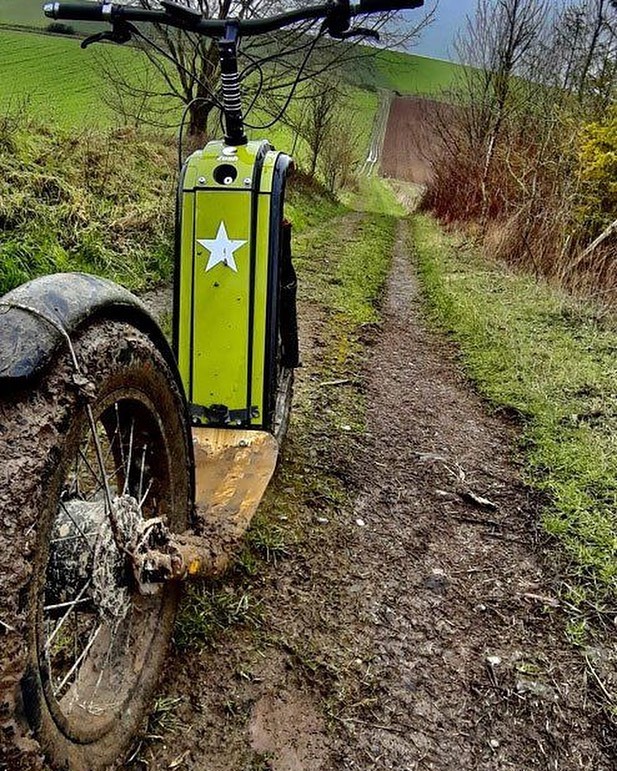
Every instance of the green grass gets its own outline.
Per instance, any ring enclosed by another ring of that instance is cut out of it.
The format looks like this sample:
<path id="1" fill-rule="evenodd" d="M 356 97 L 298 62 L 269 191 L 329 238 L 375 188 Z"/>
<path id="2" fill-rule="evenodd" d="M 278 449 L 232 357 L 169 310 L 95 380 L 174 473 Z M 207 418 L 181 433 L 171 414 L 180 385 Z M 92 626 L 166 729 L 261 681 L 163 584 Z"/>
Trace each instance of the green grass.
<path id="1" fill-rule="evenodd" d="M 0 114 L 12 109 L 27 109 L 41 119 L 65 126 L 106 126 L 115 122 L 115 117 L 101 99 L 101 90 L 104 86 L 104 82 L 97 68 L 97 59 L 91 50 L 81 51 L 78 39 L 0 29 Z M 128 66 L 135 66 L 137 53 L 129 49 L 114 49 L 114 54 Z"/>
<path id="2" fill-rule="evenodd" d="M 345 77 L 355 85 L 371 89 L 384 89 L 398 92 L 402 94 L 418 94 L 437 97 L 453 87 L 461 71 L 461 65 L 452 62 L 394 51 L 382 51 L 375 55 L 363 58 L 345 67 Z"/>
<path id="3" fill-rule="evenodd" d="M 395 221 L 393 217 L 379 213 L 368 213 L 364 215 L 358 214 L 354 219 L 346 218 L 344 227 L 340 218 L 320 223 L 319 227 L 300 235 L 295 242 L 295 262 L 299 272 L 307 276 L 305 296 L 318 303 L 325 303 L 331 309 L 344 315 L 356 325 L 379 321 L 378 303 L 387 274 L 394 237 Z"/>
<path id="4" fill-rule="evenodd" d="M 285 215 L 292 223 L 296 234 L 316 227 L 325 222 L 345 213 L 346 207 L 333 196 L 326 194 L 322 188 L 300 172 L 292 176 L 286 196 Z"/>
<path id="5" fill-rule="evenodd" d="M 45 28 L 54 21 L 46 17 L 43 13 L 42 8 L 44 4 L 43 0 L 0 0 L 0 24 L 7 24 L 25 26 L 36 28 Z M 101 29 L 101 25 L 92 23 L 82 22 L 63 21 L 62 23 L 69 25 L 79 32 L 91 32 Z"/>
<path id="6" fill-rule="evenodd" d="M 44 15 L 42 10 L 43 2 L 38 0 L 1 0 L 0 5 L 0 23 L 6 23 L 42 27 L 46 27 L 50 21 Z"/>
<path id="7" fill-rule="evenodd" d="M 0 119 L 0 294 L 31 278 L 48 273 L 67 270 L 85 271 L 110 277 L 135 291 L 169 278 L 173 257 L 173 197 L 175 186 L 174 147 L 156 138 L 124 132 L 88 133 L 48 128 L 17 115 Z"/>
<path id="8" fill-rule="evenodd" d="M 526 275 L 513 274 L 500 265 L 490 263 L 452 237 L 447 237 L 430 217 L 419 216 L 414 219 L 414 233 L 422 278 L 430 307 L 437 318 L 460 345 L 465 365 L 481 392 L 495 405 L 513 411 L 523 419 L 522 445 L 526 456 L 529 481 L 548 494 L 550 502 L 543 519 L 545 529 L 562 543 L 569 558 L 571 575 L 579 580 L 570 599 L 600 602 L 615 597 L 617 570 L 617 330 L 599 316 L 596 308 L 571 298 Z"/>
<path id="9" fill-rule="evenodd" d="M 394 217 L 403 217 L 406 213 L 404 207 L 400 204 L 388 182 L 377 177 L 370 177 L 362 176 L 357 179 L 357 186 L 355 190 L 344 191 L 341 197 L 346 204 L 351 208 L 358 211 L 364 211 L 388 215 Z"/>

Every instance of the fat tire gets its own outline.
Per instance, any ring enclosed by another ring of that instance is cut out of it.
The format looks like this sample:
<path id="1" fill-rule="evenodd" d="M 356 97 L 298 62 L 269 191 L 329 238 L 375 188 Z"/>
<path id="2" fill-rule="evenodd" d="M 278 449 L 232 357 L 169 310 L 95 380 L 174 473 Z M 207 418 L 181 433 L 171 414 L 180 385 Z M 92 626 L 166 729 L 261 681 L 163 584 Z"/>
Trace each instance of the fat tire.
<path id="1" fill-rule="evenodd" d="M 294 377 L 294 370 L 284 367 L 279 367 L 278 371 L 274 413 L 273 420 L 273 433 L 281 447 L 288 431 L 292 404 Z"/>
<path id="2" fill-rule="evenodd" d="M 85 420 L 87 401 L 93 406 L 124 388 L 140 394 L 154 408 L 165 443 L 165 462 L 169 467 L 167 499 L 173 501 L 171 529 L 182 531 L 188 526 L 192 501 L 190 440 L 184 398 L 171 369 L 151 339 L 132 325 L 118 321 L 99 321 L 83 329 L 74 342 L 75 352 L 88 385 L 86 393 L 82 379 L 77 377 L 68 351 L 61 352 L 40 380 L 25 389 L 0 394 L 0 552 L 3 561 L 0 576 L 0 763 L 1 771 L 44 769 L 43 755 L 51 767 L 81 771 L 109 768 L 126 749 L 140 728 L 162 668 L 172 630 L 178 599 L 177 589 L 169 589 L 161 602 L 157 630 L 148 641 L 149 651 L 125 709 L 111 721 L 111 727 L 96 739 L 83 744 L 64 733 L 53 713 L 41 681 L 38 650 L 37 603 L 41 602 L 41 582 L 45 583 L 50 531 L 70 454 Z"/>

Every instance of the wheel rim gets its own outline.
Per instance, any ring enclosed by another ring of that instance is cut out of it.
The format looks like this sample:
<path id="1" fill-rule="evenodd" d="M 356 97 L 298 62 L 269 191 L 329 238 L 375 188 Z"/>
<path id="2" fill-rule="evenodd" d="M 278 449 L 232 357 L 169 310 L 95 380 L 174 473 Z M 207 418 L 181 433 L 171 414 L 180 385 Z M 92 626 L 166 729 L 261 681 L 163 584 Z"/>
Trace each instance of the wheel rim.
<path id="1" fill-rule="evenodd" d="M 125 389 L 109 396 L 78 428 L 66 454 L 60 487 L 51 518 L 49 545 L 38 611 L 39 666 L 43 688 L 53 718 L 66 735 L 83 744 L 100 738 L 122 716 L 139 682 L 169 596 L 167 589 L 152 597 L 140 597 L 133 588 L 128 555 L 119 546 L 129 547 L 142 523 L 154 517 L 165 517 L 173 511 L 169 443 L 154 407 L 142 393 Z"/>

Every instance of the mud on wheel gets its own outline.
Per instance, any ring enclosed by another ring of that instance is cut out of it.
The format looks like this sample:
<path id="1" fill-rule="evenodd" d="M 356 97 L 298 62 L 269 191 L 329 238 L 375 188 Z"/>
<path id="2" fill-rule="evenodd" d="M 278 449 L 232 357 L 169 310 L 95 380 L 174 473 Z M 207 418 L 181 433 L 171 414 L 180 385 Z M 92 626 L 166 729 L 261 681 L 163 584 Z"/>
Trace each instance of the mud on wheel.
<path id="1" fill-rule="evenodd" d="M 68 352 L 62 355 L 42 380 L 22 392 L 4 395 L 0 404 L 1 472 L 0 502 L 4 523 L 0 544 L 8 565 L 0 579 L 6 642 L 0 654 L 2 677 L 0 757 L 9 769 L 37 767 L 38 746 L 27 741 L 28 728 L 53 766 L 74 769 L 106 768 L 124 750 L 139 727 L 163 663 L 177 604 L 177 589 L 168 585 L 147 597 L 135 591 L 130 568 L 130 549 L 154 518 L 163 518 L 173 532 L 187 529 L 191 495 L 189 439 L 182 395 L 164 358 L 145 334 L 125 323 L 106 321 L 90 326 L 74 344 L 81 372 L 77 377 Z"/>

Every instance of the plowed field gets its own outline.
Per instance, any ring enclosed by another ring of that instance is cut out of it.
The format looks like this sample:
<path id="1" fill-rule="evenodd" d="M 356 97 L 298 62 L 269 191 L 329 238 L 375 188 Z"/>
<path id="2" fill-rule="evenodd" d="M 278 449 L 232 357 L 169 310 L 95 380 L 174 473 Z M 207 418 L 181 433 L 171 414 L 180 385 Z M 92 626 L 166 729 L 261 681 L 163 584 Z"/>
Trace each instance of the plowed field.
<path id="1" fill-rule="evenodd" d="M 381 160 L 381 171 L 384 176 L 400 179 L 419 184 L 425 184 L 430 180 L 432 172 L 432 162 L 439 139 L 437 126 L 451 111 L 450 107 L 430 99 L 398 97 L 392 102 Z"/>

